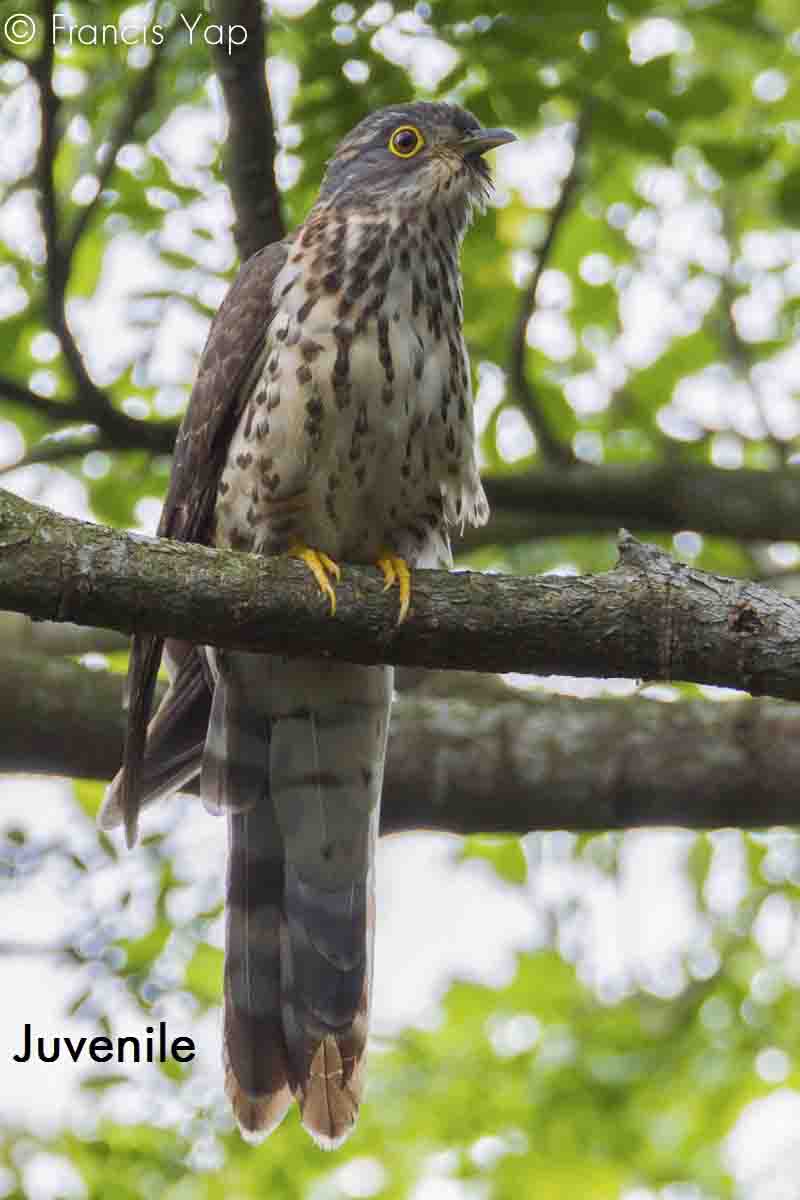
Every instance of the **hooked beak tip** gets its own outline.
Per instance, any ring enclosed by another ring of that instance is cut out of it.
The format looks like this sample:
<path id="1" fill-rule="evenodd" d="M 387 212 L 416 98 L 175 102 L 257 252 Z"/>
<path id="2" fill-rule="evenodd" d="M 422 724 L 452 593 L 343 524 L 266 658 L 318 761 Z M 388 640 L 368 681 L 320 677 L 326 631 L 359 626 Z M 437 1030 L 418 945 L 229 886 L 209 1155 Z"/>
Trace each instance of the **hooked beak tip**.
<path id="1" fill-rule="evenodd" d="M 486 128 L 465 136 L 459 143 L 459 147 L 464 155 L 481 155 L 492 149 L 518 140 L 515 134 L 509 130 L 500 128 Z"/>

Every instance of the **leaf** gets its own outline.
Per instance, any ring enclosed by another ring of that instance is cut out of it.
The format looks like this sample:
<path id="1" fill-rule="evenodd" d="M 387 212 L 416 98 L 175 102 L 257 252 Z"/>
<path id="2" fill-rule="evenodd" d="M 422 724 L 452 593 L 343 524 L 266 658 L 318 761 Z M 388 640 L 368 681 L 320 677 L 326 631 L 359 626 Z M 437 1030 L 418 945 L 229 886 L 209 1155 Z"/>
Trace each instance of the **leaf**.
<path id="1" fill-rule="evenodd" d="M 800 222 L 800 167 L 796 167 L 785 175 L 778 185 L 776 192 L 776 205 L 781 217 L 790 225 L 797 226 Z"/>
<path id="2" fill-rule="evenodd" d="M 96 1074 L 83 1077 L 80 1081 L 80 1087 L 85 1090 L 99 1092 L 105 1091 L 117 1085 L 130 1082 L 129 1077 L 123 1074 Z"/>
<path id="3" fill-rule="evenodd" d="M 664 104 L 665 110 L 672 119 L 680 121 L 705 120 L 720 116 L 733 102 L 734 96 L 730 87 L 720 76 L 709 72 L 694 78 L 685 90 L 677 94 L 673 94 Z"/>
<path id="4" fill-rule="evenodd" d="M 492 837 L 480 835 L 464 838 L 460 857 L 462 861 L 477 858 L 482 859 L 490 863 L 499 877 L 510 883 L 519 885 L 525 882 L 527 877 L 527 863 L 520 839 L 515 837 Z"/>
<path id="5" fill-rule="evenodd" d="M 126 961 L 122 974 L 143 973 L 151 967 L 163 950 L 172 931 L 171 925 L 166 920 L 160 919 L 148 933 L 137 939 L 120 939 L 114 943 L 126 953 Z"/>
<path id="6" fill-rule="evenodd" d="M 768 159 L 772 151 L 772 145 L 764 138 L 737 140 L 703 140 L 699 147 L 711 166 L 726 180 L 738 180 L 760 169 Z"/>
<path id="7" fill-rule="evenodd" d="M 90 780 L 73 780 L 73 789 L 75 797 L 79 805 L 86 815 L 94 821 L 101 806 L 105 790 L 105 784 Z"/>
<path id="8" fill-rule="evenodd" d="M 187 966 L 184 978 L 184 986 L 206 1005 L 219 1003 L 222 992 L 223 952 L 203 941 L 197 945 Z"/>

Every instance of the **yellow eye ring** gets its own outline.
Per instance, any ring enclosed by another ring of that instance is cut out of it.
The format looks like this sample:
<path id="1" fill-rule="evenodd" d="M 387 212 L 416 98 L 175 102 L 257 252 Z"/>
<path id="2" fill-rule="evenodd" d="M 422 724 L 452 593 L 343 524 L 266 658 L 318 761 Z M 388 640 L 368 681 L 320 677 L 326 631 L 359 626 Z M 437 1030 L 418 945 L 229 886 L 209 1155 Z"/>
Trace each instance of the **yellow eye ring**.
<path id="1" fill-rule="evenodd" d="M 389 140 L 388 147 L 393 154 L 400 158 L 407 159 L 416 155 L 425 146 L 425 140 L 418 128 L 412 125 L 403 125 L 394 130 Z"/>

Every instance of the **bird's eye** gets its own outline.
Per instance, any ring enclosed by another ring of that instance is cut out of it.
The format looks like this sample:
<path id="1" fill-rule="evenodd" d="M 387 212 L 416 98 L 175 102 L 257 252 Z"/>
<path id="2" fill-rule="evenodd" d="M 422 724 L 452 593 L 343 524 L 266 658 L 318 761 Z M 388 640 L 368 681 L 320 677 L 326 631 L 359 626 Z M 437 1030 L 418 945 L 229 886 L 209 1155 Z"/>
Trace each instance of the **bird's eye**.
<path id="1" fill-rule="evenodd" d="M 415 126 L 405 125 L 397 128 L 392 134 L 388 144 L 390 151 L 397 156 L 403 158 L 410 158 L 417 154 L 426 144 L 420 131 Z"/>

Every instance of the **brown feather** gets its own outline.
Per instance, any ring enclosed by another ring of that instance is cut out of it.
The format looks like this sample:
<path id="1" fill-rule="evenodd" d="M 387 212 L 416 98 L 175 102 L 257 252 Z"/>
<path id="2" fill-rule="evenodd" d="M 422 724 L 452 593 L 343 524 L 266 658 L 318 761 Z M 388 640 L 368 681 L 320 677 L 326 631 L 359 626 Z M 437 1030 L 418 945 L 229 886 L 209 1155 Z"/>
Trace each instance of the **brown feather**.
<path id="1" fill-rule="evenodd" d="M 274 281 L 286 259 L 291 238 L 260 250 L 243 266 L 212 323 L 189 404 L 176 439 L 170 484 L 158 528 L 158 535 L 186 542 L 208 543 L 219 477 L 226 461 L 228 445 L 247 397 L 245 382 L 261 350 L 272 315 L 272 293 Z M 111 787 L 117 793 L 128 845 L 134 845 L 142 799 L 142 777 L 147 730 L 164 643 L 162 638 L 139 633 L 133 637 L 127 684 L 128 717 L 122 767 Z"/>

